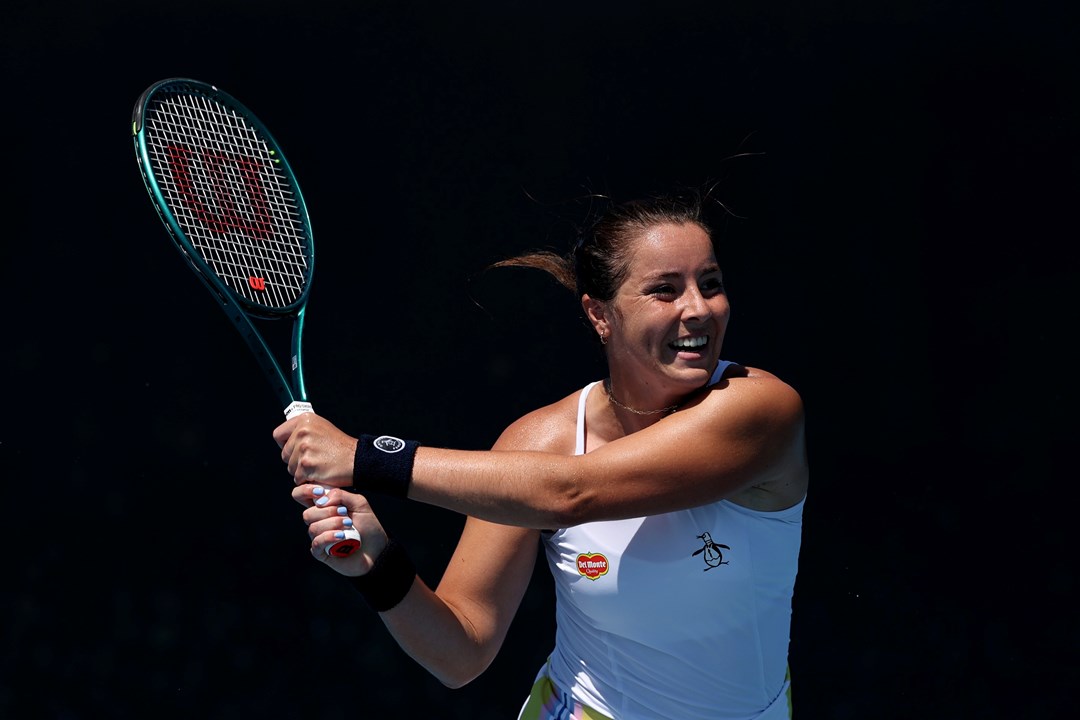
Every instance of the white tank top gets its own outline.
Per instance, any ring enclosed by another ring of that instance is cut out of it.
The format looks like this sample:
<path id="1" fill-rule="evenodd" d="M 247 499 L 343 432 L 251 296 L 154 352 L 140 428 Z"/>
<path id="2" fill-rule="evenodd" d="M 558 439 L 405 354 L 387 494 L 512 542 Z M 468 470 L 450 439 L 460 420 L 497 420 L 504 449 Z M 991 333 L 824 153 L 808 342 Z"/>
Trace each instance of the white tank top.
<path id="1" fill-rule="evenodd" d="M 670 718 L 680 720 L 748 720 L 760 717 L 785 688 L 792 599 L 801 540 L 803 502 L 779 512 L 754 511 L 724 500 L 706 506 L 640 518 L 588 523 L 543 534 L 543 541 L 556 592 L 556 644 L 545 669 L 555 685 L 582 703 L 619 720 Z M 585 399 L 596 382 L 581 391 L 577 422 L 578 454 L 585 452 Z M 717 383 L 730 363 L 721 362 L 708 384 Z"/>

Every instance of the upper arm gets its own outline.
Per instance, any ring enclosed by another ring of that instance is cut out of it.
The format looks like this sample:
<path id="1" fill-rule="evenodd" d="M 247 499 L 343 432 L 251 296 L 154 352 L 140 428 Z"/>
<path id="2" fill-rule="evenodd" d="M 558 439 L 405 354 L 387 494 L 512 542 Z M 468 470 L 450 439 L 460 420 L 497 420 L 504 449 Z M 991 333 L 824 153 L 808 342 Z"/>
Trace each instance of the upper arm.
<path id="1" fill-rule="evenodd" d="M 784 506 L 795 503 L 805 491 L 806 471 L 803 438 L 803 407 L 800 397 L 790 386 L 767 374 L 756 374 L 749 377 L 732 379 L 713 388 L 698 402 L 645 429 L 609 443 L 581 457 L 576 480 L 567 490 L 568 523 L 654 514 L 692 507 L 736 496 L 750 488 L 774 486 L 785 490 L 777 502 Z"/>
<path id="2" fill-rule="evenodd" d="M 502 643 L 532 577 L 539 550 L 540 534 L 538 530 L 494 523 L 469 516 L 452 558 L 438 586 L 437 593 L 460 618 L 478 644 L 484 648 L 487 664 L 493 659 Z M 557 452 L 565 448 L 556 419 L 545 413 L 535 413 L 516 422 L 505 430 L 493 447 L 494 450 L 525 450 Z"/>

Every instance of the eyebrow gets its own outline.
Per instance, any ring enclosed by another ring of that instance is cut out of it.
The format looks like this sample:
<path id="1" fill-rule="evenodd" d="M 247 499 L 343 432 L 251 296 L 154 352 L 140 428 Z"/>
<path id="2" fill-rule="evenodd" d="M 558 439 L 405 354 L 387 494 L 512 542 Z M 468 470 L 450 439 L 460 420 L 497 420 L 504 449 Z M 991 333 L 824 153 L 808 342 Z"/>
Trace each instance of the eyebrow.
<path id="1" fill-rule="evenodd" d="M 664 271 L 646 274 L 643 278 L 646 280 L 660 280 L 675 277 L 680 277 L 681 273 L 677 271 L 672 271 Z M 718 264 L 715 264 L 704 267 L 702 274 L 707 274 L 716 272 L 720 272 L 720 268 Z"/>

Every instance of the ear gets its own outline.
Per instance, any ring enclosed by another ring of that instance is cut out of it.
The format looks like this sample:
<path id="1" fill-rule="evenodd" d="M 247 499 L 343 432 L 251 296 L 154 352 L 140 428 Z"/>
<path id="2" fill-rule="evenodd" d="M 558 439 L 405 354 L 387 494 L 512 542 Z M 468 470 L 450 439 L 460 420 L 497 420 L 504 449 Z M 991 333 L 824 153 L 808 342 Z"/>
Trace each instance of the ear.
<path id="1" fill-rule="evenodd" d="M 586 316 L 600 337 L 604 340 L 611 332 L 607 315 L 606 303 L 592 298 L 587 294 L 583 294 L 581 302 Z"/>

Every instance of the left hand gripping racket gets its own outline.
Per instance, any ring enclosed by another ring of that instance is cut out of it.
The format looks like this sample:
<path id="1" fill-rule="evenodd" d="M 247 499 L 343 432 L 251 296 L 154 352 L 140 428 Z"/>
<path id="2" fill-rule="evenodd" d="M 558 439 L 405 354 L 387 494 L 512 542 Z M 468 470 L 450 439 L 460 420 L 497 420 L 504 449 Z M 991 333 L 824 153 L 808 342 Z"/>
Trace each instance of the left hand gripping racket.
<path id="1" fill-rule="evenodd" d="M 176 247 L 225 312 L 249 346 L 289 418 L 312 410 L 304 385 L 301 350 L 301 339 L 314 262 L 311 226 L 303 197 L 289 164 L 267 128 L 240 102 L 212 85 L 183 77 L 158 81 L 143 92 L 135 104 L 132 127 L 138 163 L 147 190 Z M 255 320 L 293 321 L 289 373 L 284 372 L 256 325 Z M 350 555 L 360 544 L 358 531 L 349 527 L 345 538 L 327 550 L 338 557 Z"/>

